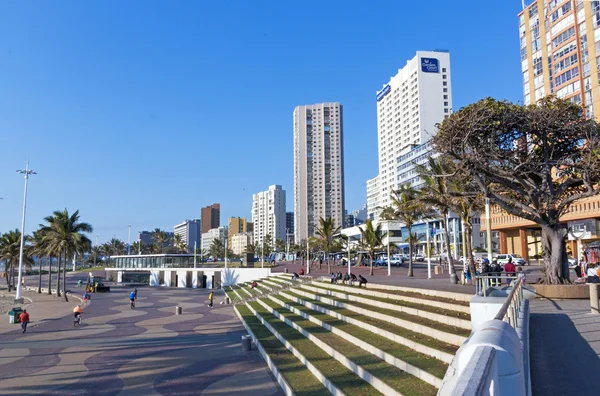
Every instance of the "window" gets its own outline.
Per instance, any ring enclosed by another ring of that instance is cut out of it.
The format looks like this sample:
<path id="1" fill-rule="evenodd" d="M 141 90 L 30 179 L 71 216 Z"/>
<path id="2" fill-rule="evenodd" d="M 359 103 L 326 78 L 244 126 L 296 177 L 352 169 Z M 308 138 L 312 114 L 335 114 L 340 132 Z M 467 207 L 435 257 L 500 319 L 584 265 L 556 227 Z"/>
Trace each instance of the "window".
<path id="1" fill-rule="evenodd" d="M 448 106 L 448 102 L 444 102 L 444 106 Z"/>
<path id="2" fill-rule="evenodd" d="M 448 113 L 448 109 L 446 107 L 444 110 L 444 113 Z"/>
<path id="3" fill-rule="evenodd" d="M 571 38 L 575 35 L 575 27 L 572 27 L 562 33 L 552 40 L 552 45 L 554 48 L 560 45 L 564 42 Z"/>
<path id="4" fill-rule="evenodd" d="M 445 99 L 448 99 L 448 95 L 443 95 L 444 100 Z"/>
<path id="5" fill-rule="evenodd" d="M 442 68 L 442 72 L 445 73 L 446 72 L 446 68 Z"/>
<path id="6" fill-rule="evenodd" d="M 579 69 L 580 68 L 576 67 L 563 73 L 555 78 L 555 86 L 561 85 L 562 84 L 570 80 L 579 76 Z"/>
<path id="7" fill-rule="evenodd" d="M 556 74 L 576 63 L 577 63 L 578 58 L 576 53 L 573 54 L 567 57 L 556 63 L 555 64 L 554 69 L 554 73 Z"/>
<path id="8" fill-rule="evenodd" d="M 563 47 L 557 52 L 553 55 L 553 61 L 557 61 L 557 59 L 561 58 L 572 52 L 576 52 L 576 45 L 575 43 L 571 43 Z"/>
<path id="9" fill-rule="evenodd" d="M 448 77 L 445 75 L 443 75 L 442 78 L 445 79 Z"/>
<path id="10" fill-rule="evenodd" d="M 447 92 L 447 88 L 443 88 L 443 92 L 446 93 Z"/>

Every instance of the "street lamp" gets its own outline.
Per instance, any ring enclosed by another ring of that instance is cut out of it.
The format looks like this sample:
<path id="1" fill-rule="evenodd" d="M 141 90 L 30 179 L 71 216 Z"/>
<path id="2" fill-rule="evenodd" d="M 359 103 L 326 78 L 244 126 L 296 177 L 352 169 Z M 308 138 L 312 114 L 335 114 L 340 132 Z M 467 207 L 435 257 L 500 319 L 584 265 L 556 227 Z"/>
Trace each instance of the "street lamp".
<path id="1" fill-rule="evenodd" d="M 130 255 L 131 237 L 131 225 L 128 225 L 128 240 L 127 251 L 127 255 Z"/>
<path id="2" fill-rule="evenodd" d="M 34 171 L 29 169 L 29 163 L 27 160 L 26 164 L 26 168 L 23 170 L 17 170 L 17 173 L 25 175 L 24 176 L 25 181 L 23 207 L 22 216 L 21 236 L 20 247 L 19 264 L 18 279 L 15 302 L 19 303 L 23 303 L 22 292 L 22 270 L 23 258 L 24 242 L 25 234 L 24 230 L 25 224 L 26 210 L 27 188 L 29 175 L 38 174 Z"/>

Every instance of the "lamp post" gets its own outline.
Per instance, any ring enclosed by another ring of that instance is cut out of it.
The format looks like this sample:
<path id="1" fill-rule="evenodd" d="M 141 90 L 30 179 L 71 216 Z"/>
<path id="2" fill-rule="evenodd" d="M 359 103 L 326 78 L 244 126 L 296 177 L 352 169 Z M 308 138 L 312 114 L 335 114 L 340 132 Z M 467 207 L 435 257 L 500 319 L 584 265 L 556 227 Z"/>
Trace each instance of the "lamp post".
<path id="1" fill-rule="evenodd" d="M 492 263 L 493 259 L 492 233 L 491 221 L 490 210 L 490 202 L 489 198 L 485 198 L 486 225 L 486 233 L 488 256 L 489 263 Z"/>
<path id="2" fill-rule="evenodd" d="M 29 163 L 27 160 L 26 164 L 26 168 L 23 170 L 17 170 L 17 173 L 24 174 L 25 183 L 24 190 L 24 194 L 22 214 L 21 236 L 20 245 L 19 261 L 18 280 L 15 299 L 15 302 L 19 303 L 23 303 L 22 292 L 22 271 L 23 259 L 24 241 L 25 235 L 24 228 L 25 226 L 26 210 L 27 188 L 29 176 L 30 175 L 38 174 L 34 171 L 29 169 Z"/>
<path id="3" fill-rule="evenodd" d="M 226 238 L 225 241 L 225 247 L 224 258 L 224 262 L 225 268 L 227 268 L 227 264 L 228 260 L 227 256 L 228 244 L 228 238 Z"/>
<path id="4" fill-rule="evenodd" d="M 389 220 L 386 221 L 387 229 L 387 260 L 388 272 L 388 276 L 392 275 L 391 274 L 390 252 L 390 235 Z"/>
<path id="5" fill-rule="evenodd" d="M 127 251 L 127 255 L 130 255 L 131 237 L 131 225 L 128 225 L 128 240 Z"/>
<path id="6" fill-rule="evenodd" d="M 347 246 L 348 262 L 348 275 L 351 275 L 351 260 L 350 243 L 350 233 L 348 236 Z"/>
<path id="7" fill-rule="evenodd" d="M 196 268 L 197 262 L 197 255 L 196 251 L 197 247 L 197 243 L 198 242 L 194 241 L 194 268 Z"/>
<path id="8" fill-rule="evenodd" d="M 426 244 L 427 252 L 426 251 L 427 258 L 428 278 L 429 279 L 431 279 L 431 262 L 430 251 L 431 253 L 430 246 L 430 238 L 429 223 L 427 220 L 426 225 L 426 240 L 427 246 Z"/>
<path id="9" fill-rule="evenodd" d="M 310 245 L 308 237 L 307 240 L 307 251 L 306 255 L 307 265 L 307 275 L 310 274 L 310 267 L 311 269 L 310 262 Z"/>

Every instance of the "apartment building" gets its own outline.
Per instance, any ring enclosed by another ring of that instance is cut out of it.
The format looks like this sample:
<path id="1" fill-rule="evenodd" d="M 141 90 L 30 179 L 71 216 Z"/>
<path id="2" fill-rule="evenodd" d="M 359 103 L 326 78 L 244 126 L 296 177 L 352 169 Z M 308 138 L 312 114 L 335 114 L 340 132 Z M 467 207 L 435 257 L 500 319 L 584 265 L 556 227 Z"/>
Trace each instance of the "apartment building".
<path id="1" fill-rule="evenodd" d="M 429 141 L 437 132 L 436 124 L 441 122 L 452 113 L 452 97 L 450 63 L 450 55 L 447 51 L 438 50 L 434 51 L 417 51 L 416 55 L 376 93 L 377 108 L 379 173 L 376 177 L 367 181 L 367 201 L 369 217 L 378 218 L 379 209 L 390 204 L 390 195 L 398 186 L 398 158 L 410 151 L 416 145 L 421 145 Z"/>
<path id="2" fill-rule="evenodd" d="M 212 205 L 205 207 L 201 209 L 201 229 L 202 233 L 205 233 L 212 229 L 220 227 L 220 203 L 213 203 Z"/>
<path id="3" fill-rule="evenodd" d="M 232 239 L 234 235 L 241 233 L 253 232 L 253 222 L 248 222 L 246 218 L 236 217 L 230 217 L 228 221 L 228 242 L 229 246 L 232 246 Z"/>
<path id="4" fill-rule="evenodd" d="M 264 239 L 266 235 L 271 235 L 271 239 L 274 244 L 275 239 L 286 240 L 286 194 L 281 185 L 271 185 L 268 190 L 253 195 L 252 214 L 252 222 L 254 226 L 253 238 L 256 245 L 260 245 Z"/>
<path id="5" fill-rule="evenodd" d="M 337 102 L 327 102 L 319 104 L 300 106 L 296 107 L 293 115 L 294 133 L 294 238 L 297 243 L 314 235 L 320 218 L 333 218 L 337 226 L 343 226 L 345 206 L 344 199 L 344 164 L 343 141 L 343 106 Z"/>
<path id="6" fill-rule="evenodd" d="M 244 232 L 242 233 L 238 233 L 232 236 L 231 241 L 230 248 L 233 254 L 242 255 L 245 251 L 247 246 L 252 243 L 253 237 L 253 232 Z"/>
<path id="7" fill-rule="evenodd" d="M 212 245 L 215 240 L 220 240 L 224 246 L 228 233 L 226 226 L 221 226 L 216 228 L 212 229 L 205 233 L 202 233 L 201 242 L 201 249 L 207 252 L 209 252 Z"/>
<path id="8" fill-rule="evenodd" d="M 187 246 L 189 251 L 192 251 L 195 246 L 198 250 L 200 248 L 201 232 L 201 222 L 198 218 L 197 220 L 186 220 L 178 225 L 174 226 L 174 235 L 180 235 Z"/>

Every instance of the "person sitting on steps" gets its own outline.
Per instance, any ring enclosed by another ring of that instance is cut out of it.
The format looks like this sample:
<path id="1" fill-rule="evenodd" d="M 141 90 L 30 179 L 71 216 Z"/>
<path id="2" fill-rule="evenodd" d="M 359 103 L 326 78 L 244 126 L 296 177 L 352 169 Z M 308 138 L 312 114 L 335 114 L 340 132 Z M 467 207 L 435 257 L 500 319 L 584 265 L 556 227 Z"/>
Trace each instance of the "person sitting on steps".
<path id="1" fill-rule="evenodd" d="M 351 287 L 353 282 L 357 282 L 357 278 L 355 274 L 351 273 L 350 276 L 350 280 L 349 284 Z"/>
<path id="2" fill-rule="evenodd" d="M 367 280 L 366 277 L 365 279 L 362 275 L 359 275 L 359 287 L 360 287 L 364 284 L 366 289 Z"/>

